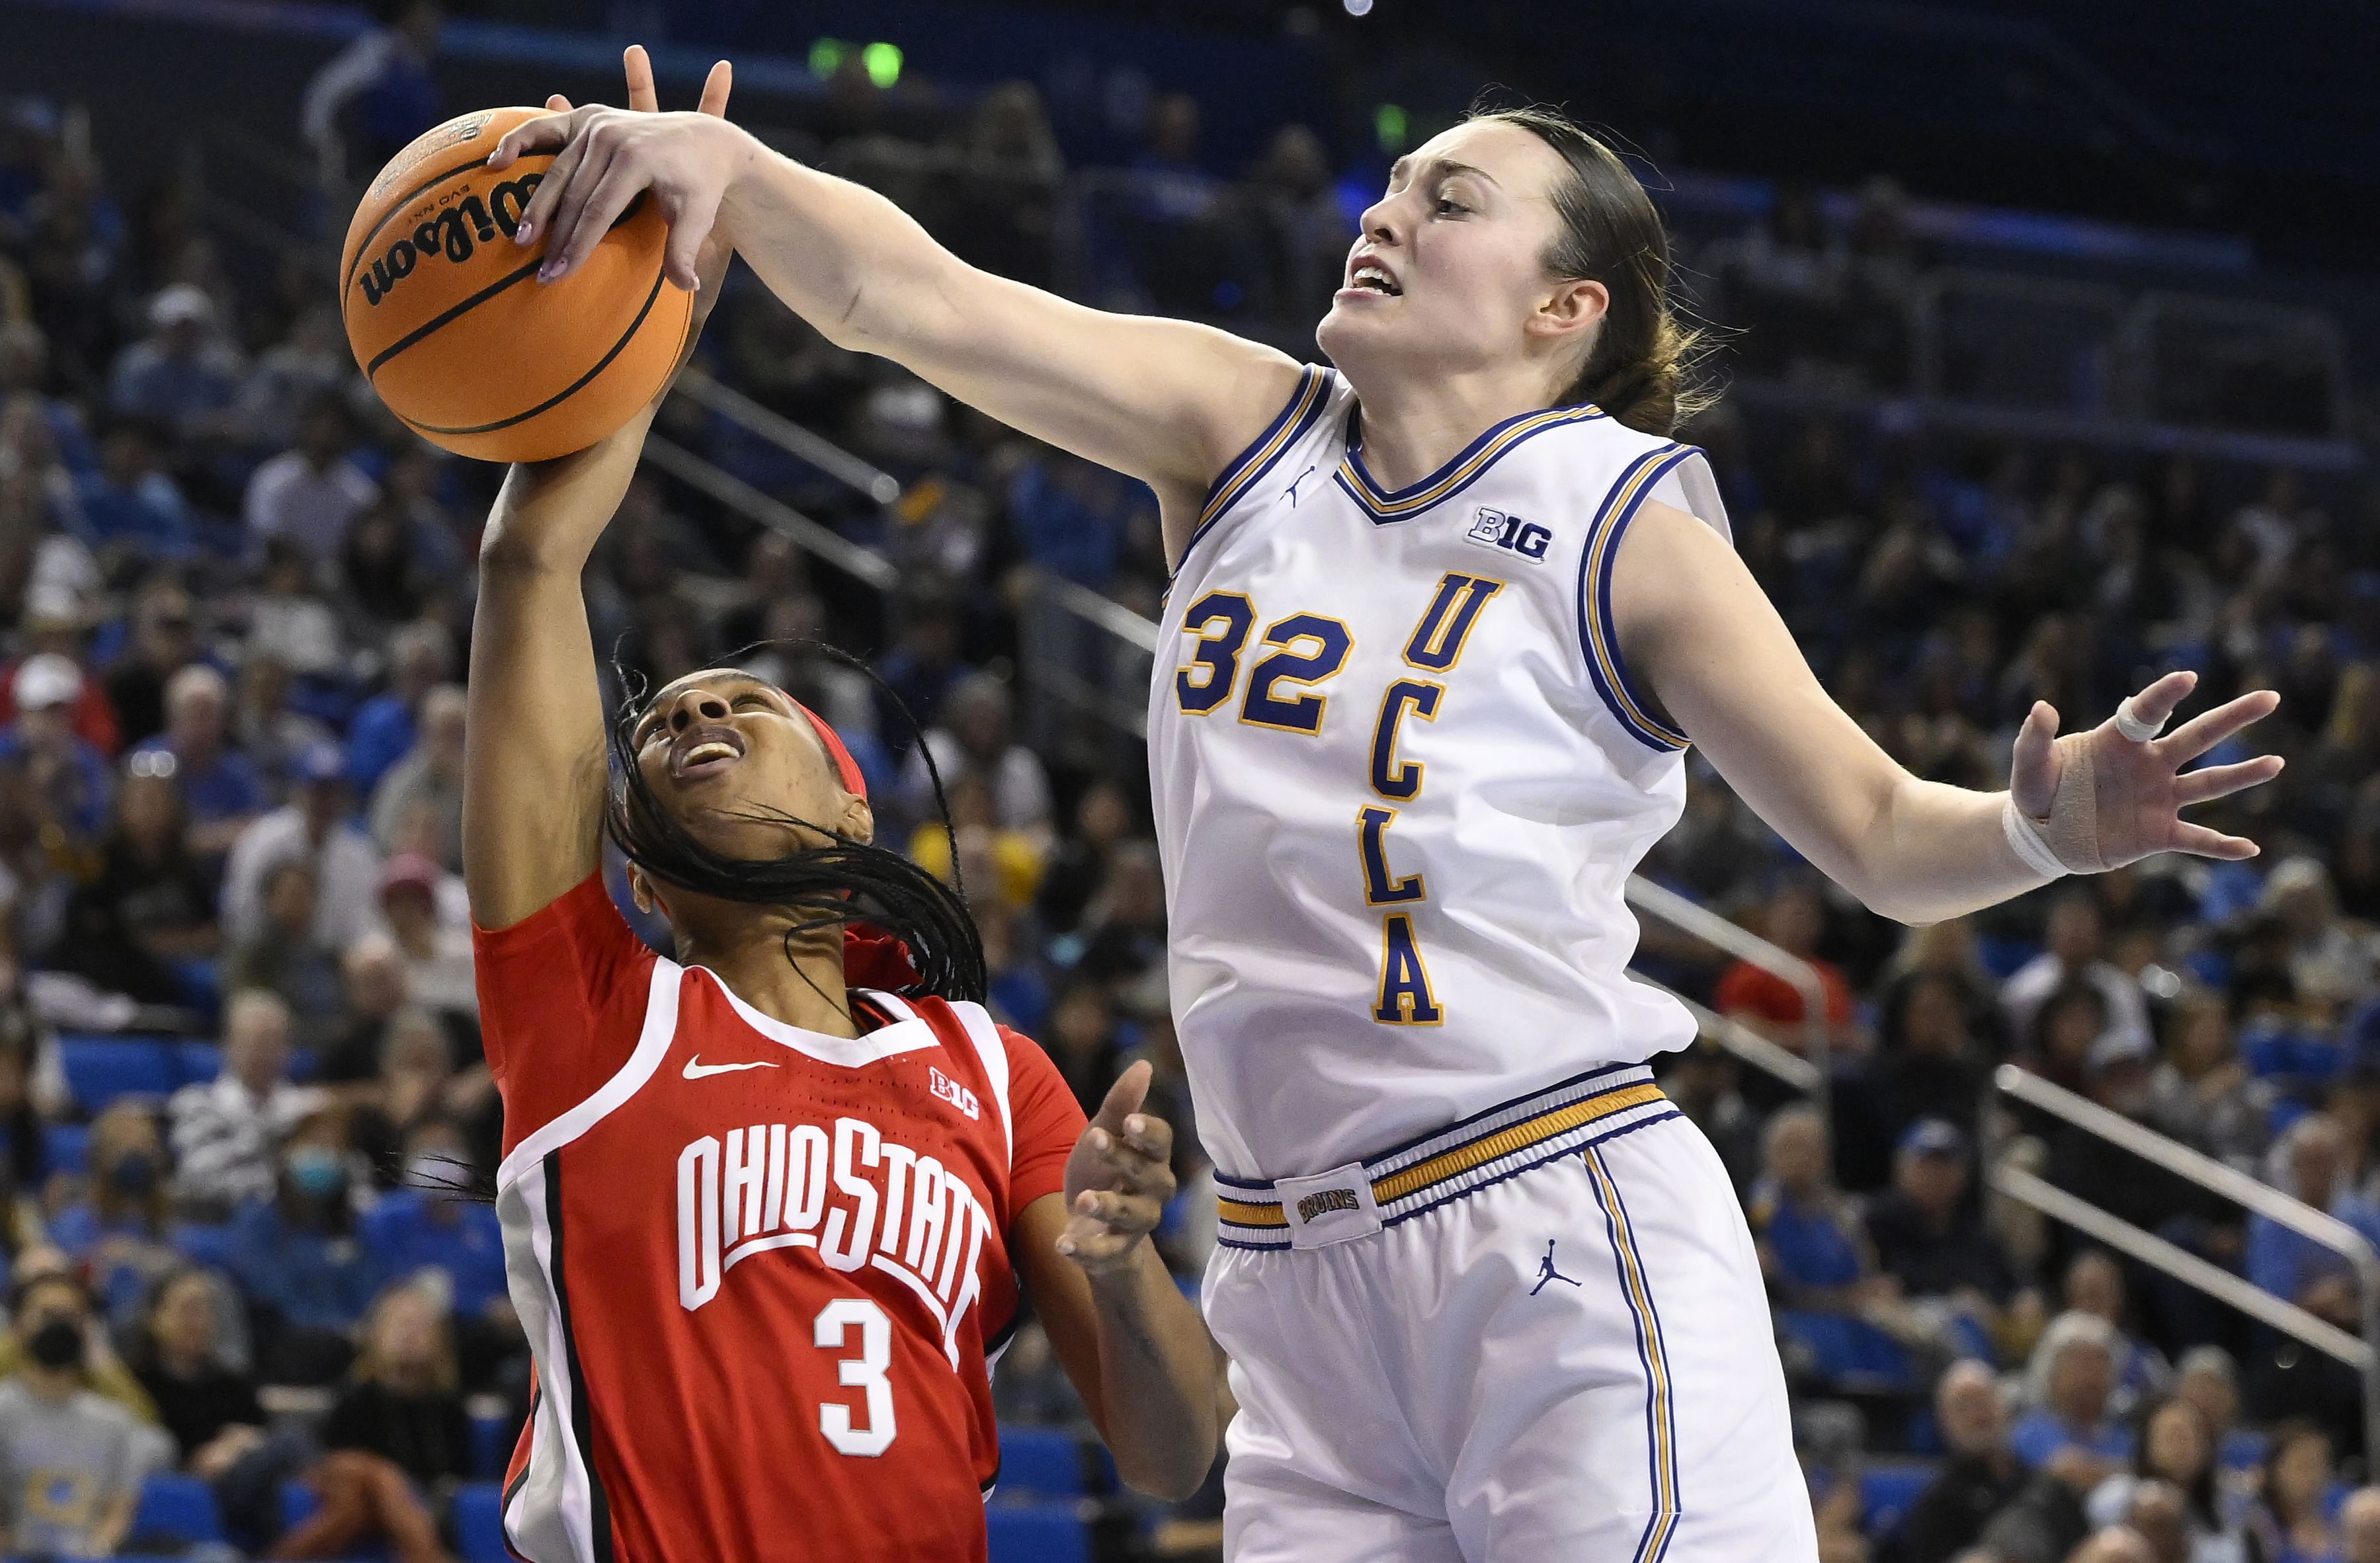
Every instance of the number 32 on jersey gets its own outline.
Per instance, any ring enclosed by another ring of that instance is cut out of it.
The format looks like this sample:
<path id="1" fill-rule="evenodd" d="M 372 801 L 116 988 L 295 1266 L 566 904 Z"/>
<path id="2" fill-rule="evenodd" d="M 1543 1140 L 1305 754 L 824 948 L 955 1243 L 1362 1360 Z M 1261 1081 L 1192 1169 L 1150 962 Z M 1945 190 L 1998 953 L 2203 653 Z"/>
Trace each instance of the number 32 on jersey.
<path id="1" fill-rule="evenodd" d="M 1456 665 L 1483 609 L 1504 585 L 1494 579 L 1451 572 L 1442 577 L 1403 648 L 1402 660 L 1416 674 L 1390 681 L 1380 699 L 1369 752 L 1369 790 L 1378 799 L 1357 808 L 1355 840 L 1366 906 L 1381 909 L 1383 942 L 1374 1020 L 1386 1024 L 1438 1024 L 1443 1018 L 1413 925 L 1412 909 L 1429 899 L 1425 877 L 1420 871 L 1398 876 L 1391 867 L 1389 836 L 1401 805 L 1410 805 L 1423 794 L 1427 767 L 1400 756 L 1400 736 L 1407 719 L 1435 722 L 1448 699 L 1443 676 Z M 1181 629 L 1197 638 L 1174 681 L 1178 707 L 1186 715 L 1206 716 L 1227 705 L 1243 687 L 1238 716 L 1241 721 L 1310 737 L 1320 733 L 1331 697 L 1319 688 L 1341 672 L 1354 647 L 1351 631 L 1337 619 L 1307 612 L 1271 621 L 1250 647 L 1259 615 L 1249 596 L 1218 589 L 1202 595 L 1185 611 Z"/>

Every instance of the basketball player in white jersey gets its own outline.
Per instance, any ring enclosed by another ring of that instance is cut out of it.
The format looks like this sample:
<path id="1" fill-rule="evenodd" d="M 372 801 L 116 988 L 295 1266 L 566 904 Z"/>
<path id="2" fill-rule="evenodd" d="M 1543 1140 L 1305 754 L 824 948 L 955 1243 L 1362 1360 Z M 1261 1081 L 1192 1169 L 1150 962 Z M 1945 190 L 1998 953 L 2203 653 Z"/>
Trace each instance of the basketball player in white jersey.
<path id="1" fill-rule="evenodd" d="M 779 296 L 840 345 L 885 355 L 995 418 L 1152 485 L 1175 566 L 1150 709 L 1151 759 L 1171 906 L 1172 993 L 1203 1134 L 1224 1176 L 1222 1242 L 1204 1292 L 1210 1324 L 1234 1361 L 1225 1550 L 1234 1563 L 1814 1559 L 1816 1548 L 1754 1248 L 1717 1155 L 1655 1088 L 1643 1060 L 1694 1034 L 1684 1011 L 1623 975 L 1636 937 L 1622 882 L 1681 811 L 1688 741 L 1800 852 L 1883 915 L 1928 923 L 2161 851 L 2244 858 L 2253 844 L 2181 820 L 2179 810 L 2275 775 L 2276 757 L 2181 773 L 2183 765 L 2275 707 L 2268 691 L 2242 697 L 2158 736 L 2194 677 L 2161 677 L 2095 729 L 2060 738 L 2046 704 L 2023 722 L 2009 794 L 1975 794 L 1907 775 L 1827 697 L 1741 562 L 1702 455 L 1674 441 L 1682 340 L 1667 309 L 1667 240 L 1643 188 L 1600 142 L 1551 115 L 1482 115 L 1402 158 L 1363 224 L 1319 339 L 1328 370 L 1200 325 L 1102 314 L 967 267 L 880 197 L 785 160 L 716 120 L 589 110 L 516 130 L 511 149 L 564 149 L 521 225 L 564 280 L 632 197 L 650 188 L 674 223 L 670 263 L 680 280 L 714 224 Z"/>

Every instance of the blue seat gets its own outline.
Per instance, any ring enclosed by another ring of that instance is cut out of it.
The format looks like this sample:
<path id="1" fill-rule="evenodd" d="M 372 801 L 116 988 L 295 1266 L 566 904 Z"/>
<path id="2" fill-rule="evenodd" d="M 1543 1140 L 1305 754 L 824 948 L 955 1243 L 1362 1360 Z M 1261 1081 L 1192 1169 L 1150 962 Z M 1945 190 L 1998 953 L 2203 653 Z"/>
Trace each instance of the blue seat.
<path id="1" fill-rule="evenodd" d="M 1091 1563 L 1090 1528 L 1073 1504 L 994 1505 L 986 1509 L 991 1563 Z"/>
<path id="2" fill-rule="evenodd" d="M 221 1073 L 222 1051 L 217 1044 L 200 1041 L 184 1041 L 176 1045 L 177 1075 L 182 1084 L 200 1084 L 213 1081 Z"/>
<path id="3" fill-rule="evenodd" d="M 1001 1431 L 1001 1460 L 997 1490 L 1001 1496 L 1026 1496 L 1044 1498 L 1075 1498 L 1085 1493 L 1083 1453 L 1080 1444 L 1071 1434 L 1056 1429 L 1031 1427 L 1002 1427 Z"/>
<path id="4" fill-rule="evenodd" d="M 129 1095 L 165 1096 L 180 1084 L 167 1045 L 150 1038 L 59 1037 L 61 1061 L 74 1099 L 87 1113 L 95 1115 L 118 1097 Z"/>
<path id="5" fill-rule="evenodd" d="M 151 1544 L 171 1541 L 186 1545 L 224 1542 L 225 1538 L 214 1495 L 207 1483 L 196 1477 L 176 1474 L 161 1474 L 149 1477 L 144 1483 L 131 1532 L 132 1538 Z"/>
<path id="6" fill-rule="evenodd" d="M 206 1224 L 187 1222 L 175 1224 L 170 1232 L 170 1242 L 175 1250 L 194 1264 L 226 1271 L 233 1267 L 237 1239 L 234 1228 L 228 1224 Z"/>
<path id="7" fill-rule="evenodd" d="M 1936 1475 L 1937 1468 L 1932 1463 L 1895 1462 L 1869 1466 L 1861 1476 L 1862 1526 L 1870 1536 L 1881 1538 L 1895 1531 Z"/>
<path id="8" fill-rule="evenodd" d="M 43 1136 L 44 1176 L 62 1171 L 79 1174 L 87 1169 L 90 1130 L 88 1125 L 61 1123 L 46 1126 Z"/>
<path id="9" fill-rule="evenodd" d="M 510 1563 L 502 1530 L 502 1489 L 497 1483 L 486 1482 L 465 1484 L 455 1491 L 450 1508 L 464 1563 Z"/>
<path id="10" fill-rule="evenodd" d="M 516 1427 L 508 1415 L 482 1416 L 470 1417 L 471 1472 L 474 1476 L 492 1479 L 501 1478 L 513 1450 Z"/>
<path id="11" fill-rule="evenodd" d="M 321 1508 L 321 1500 L 312 1488 L 298 1481 L 284 1482 L 280 1491 L 280 1513 L 283 1530 L 287 1531 L 312 1517 Z"/>

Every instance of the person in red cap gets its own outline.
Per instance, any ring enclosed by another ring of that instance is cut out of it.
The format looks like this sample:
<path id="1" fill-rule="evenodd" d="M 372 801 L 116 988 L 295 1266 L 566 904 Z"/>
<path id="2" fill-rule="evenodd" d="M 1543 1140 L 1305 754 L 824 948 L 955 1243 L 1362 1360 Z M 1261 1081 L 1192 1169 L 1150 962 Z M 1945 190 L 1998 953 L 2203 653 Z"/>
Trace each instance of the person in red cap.
<path id="1" fill-rule="evenodd" d="M 1174 1498 L 1198 1487 L 1218 1448 L 1216 1356 L 1201 1320 L 1170 1278 L 1148 1237 L 1171 1190 L 1169 1127 L 1140 1109 L 1148 1068 L 1128 1071 L 1090 1126 L 1038 1047 L 990 1019 L 982 943 L 959 895 L 901 854 L 880 846 L 861 773 L 832 728 L 777 687 L 732 668 L 689 672 L 605 717 L 579 579 L 592 547 L 626 491 L 653 414 L 581 454 L 509 472 L 483 542 L 469 670 L 464 846 L 487 1059 L 504 1097 L 504 1156 L 495 1180 L 511 1296 L 536 1358 L 534 1407 L 503 1488 L 505 1541 L 529 1561 L 808 1557 L 927 1563 L 987 1557 L 982 1500 L 1000 1471 L 989 1375 L 1026 1291 L 1127 1483 Z M 635 900 L 668 918 L 674 955 L 660 957 L 637 939 L 603 888 L 600 854 L 606 832 L 628 858 Z M 724 251 L 705 271 L 698 309 L 715 298 Z M 650 75 L 632 67 L 631 101 L 652 107 Z"/>

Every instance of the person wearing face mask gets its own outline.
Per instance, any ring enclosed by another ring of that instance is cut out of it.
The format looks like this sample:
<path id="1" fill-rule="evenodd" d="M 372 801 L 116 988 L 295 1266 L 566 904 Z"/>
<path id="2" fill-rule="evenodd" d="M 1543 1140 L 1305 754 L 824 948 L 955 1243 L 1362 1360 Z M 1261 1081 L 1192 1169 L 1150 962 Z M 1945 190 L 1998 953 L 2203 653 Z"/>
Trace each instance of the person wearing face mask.
<path id="1" fill-rule="evenodd" d="M 257 1315 L 260 1365 L 268 1380 L 321 1384 L 337 1376 L 352 1353 L 348 1335 L 370 1301 L 378 1265 L 356 1236 L 353 1170 L 340 1115 L 326 1109 L 300 1122 L 284 1147 L 274 1194 L 244 1204 L 235 1216 L 234 1270 Z"/>
<path id="2" fill-rule="evenodd" d="M 383 1282 L 402 1281 L 435 1270 L 451 1292 L 460 1352 L 468 1371 L 520 1341 L 519 1327 L 507 1293 L 501 1225 L 494 1206 L 474 1196 L 480 1175 L 463 1129 L 451 1119 L 434 1116 L 418 1121 L 405 1137 L 400 1187 L 380 1198 L 359 1225 L 364 1245 L 380 1266 Z"/>
<path id="3" fill-rule="evenodd" d="M 61 1210 L 52 1222 L 51 1239 L 89 1275 L 110 1316 L 128 1323 L 135 1317 L 149 1286 L 179 1261 L 170 1243 L 167 1190 L 171 1166 L 154 1113 L 142 1105 L 126 1098 L 112 1105 L 93 1121 L 89 1144 L 90 1181 L 85 1194 Z"/>
<path id="4" fill-rule="evenodd" d="M 91 1302 L 79 1285 L 63 1274 L 48 1274 L 20 1283 L 11 1300 L 12 1329 L 21 1365 L 0 1387 L 0 1505 L 11 1552 L 60 1553 L 81 1557 L 111 1557 L 130 1529 L 142 1480 L 158 1463 L 164 1441 L 120 1407 L 84 1387 L 85 1346 L 91 1326 Z"/>

